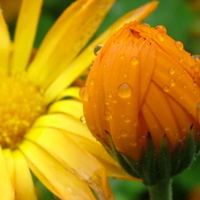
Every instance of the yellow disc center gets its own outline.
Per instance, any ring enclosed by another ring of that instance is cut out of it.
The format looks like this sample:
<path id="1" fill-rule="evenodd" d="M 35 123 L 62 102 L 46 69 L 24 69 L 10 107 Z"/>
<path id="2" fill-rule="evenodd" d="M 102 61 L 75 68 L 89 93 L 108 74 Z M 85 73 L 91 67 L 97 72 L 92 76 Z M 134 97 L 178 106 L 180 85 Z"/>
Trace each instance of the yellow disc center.
<path id="1" fill-rule="evenodd" d="M 46 112 L 46 107 L 41 89 L 29 81 L 25 75 L 17 75 L 10 77 L 0 76 L 0 143 L 3 148 L 9 148 L 13 149 L 17 147 L 17 146 L 23 139 L 24 133 L 25 135 L 31 126 L 38 117 Z"/>

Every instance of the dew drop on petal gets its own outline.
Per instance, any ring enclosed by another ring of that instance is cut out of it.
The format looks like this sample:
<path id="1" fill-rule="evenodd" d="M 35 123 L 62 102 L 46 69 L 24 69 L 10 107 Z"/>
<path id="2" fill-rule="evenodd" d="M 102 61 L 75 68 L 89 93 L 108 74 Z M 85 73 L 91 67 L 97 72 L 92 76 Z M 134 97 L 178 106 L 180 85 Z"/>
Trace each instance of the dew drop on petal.
<path id="1" fill-rule="evenodd" d="M 95 46 L 94 50 L 94 54 L 97 55 L 98 55 L 99 50 L 101 49 L 103 45 L 101 44 L 99 44 Z"/>
<path id="2" fill-rule="evenodd" d="M 163 88 L 164 92 L 169 92 L 169 88 L 166 84 Z"/>
<path id="3" fill-rule="evenodd" d="M 116 98 L 113 97 L 112 100 L 113 103 L 116 103 L 117 102 Z"/>
<path id="4" fill-rule="evenodd" d="M 169 129 L 170 129 L 168 125 L 167 124 L 164 128 L 165 131 L 169 131 Z"/>
<path id="5" fill-rule="evenodd" d="M 147 23 L 142 23 L 143 26 L 150 28 L 150 25 Z"/>
<path id="6" fill-rule="evenodd" d="M 175 69 L 172 67 L 170 67 L 169 70 L 170 75 L 173 75 L 175 73 Z"/>
<path id="7" fill-rule="evenodd" d="M 138 125 L 138 121 L 136 119 L 134 122 L 134 126 L 137 126 Z"/>
<path id="8" fill-rule="evenodd" d="M 181 94 L 180 96 L 179 94 L 179 98 L 182 99 L 185 97 Z"/>
<path id="9" fill-rule="evenodd" d="M 181 51 L 183 50 L 184 46 L 182 42 L 178 41 L 176 41 L 175 44 L 177 48 Z"/>
<path id="10" fill-rule="evenodd" d="M 174 79 L 170 79 L 169 84 L 170 82 L 170 86 L 172 86 L 172 87 L 176 85 L 176 83 Z"/>
<path id="11" fill-rule="evenodd" d="M 129 123 L 131 120 L 129 116 L 125 116 L 124 118 L 124 122 Z"/>
<path id="12" fill-rule="evenodd" d="M 81 116 L 80 119 L 80 120 L 82 123 L 86 123 L 86 121 L 85 116 Z"/>
<path id="13" fill-rule="evenodd" d="M 159 41 L 163 42 L 164 41 L 164 37 L 162 33 L 158 33 L 156 36 Z"/>
<path id="14" fill-rule="evenodd" d="M 131 86 L 129 84 L 125 83 L 124 83 L 119 86 L 117 92 L 118 90 L 118 95 L 123 98 L 127 98 L 131 96 L 132 92 Z"/>
<path id="15" fill-rule="evenodd" d="M 81 88 L 79 94 L 79 95 L 83 102 L 84 101 L 88 101 L 89 97 L 89 90 L 87 86 L 85 86 Z"/>
<path id="16" fill-rule="evenodd" d="M 124 130 L 123 129 L 120 133 L 121 137 L 127 137 L 127 132 Z"/>
<path id="17" fill-rule="evenodd" d="M 160 31 L 158 32 L 167 33 L 167 30 L 165 26 L 161 25 L 154 27 Z"/>
<path id="18" fill-rule="evenodd" d="M 179 57 L 179 62 L 182 63 L 184 59 L 183 57 Z"/>
<path id="19" fill-rule="evenodd" d="M 184 90 L 187 86 L 187 83 L 183 83 L 182 87 L 183 87 Z"/>
<path id="20" fill-rule="evenodd" d="M 105 99 L 104 101 L 106 105 L 109 105 L 109 103 L 108 99 Z"/>
<path id="21" fill-rule="evenodd" d="M 138 58 L 135 56 L 133 58 L 132 56 L 131 63 L 133 66 L 134 66 L 138 64 L 139 62 Z"/>
<path id="22" fill-rule="evenodd" d="M 94 80 L 92 78 L 89 82 L 89 83 L 91 86 L 94 85 Z"/>
<path id="23" fill-rule="evenodd" d="M 120 59 L 122 60 L 126 57 L 124 55 L 120 55 Z"/>
<path id="24" fill-rule="evenodd" d="M 105 120 L 110 121 L 108 120 L 112 119 L 112 115 L 111 112 L 110 113 L 107 109 L 104 113 L 104 116 Z"/>
<path id="25" fill-rule="evenodd" d="M 196 54 L 198 55 L 193 55 L 193 57 L 196 62 L 200 61 L 200 55 Z"/>
<path id="26" fill-rule="evenodd" d="M 134 142 L 130 142 L 130 146 L 136 147 L 137 146 L 137 142 L 135 140 Z"/>

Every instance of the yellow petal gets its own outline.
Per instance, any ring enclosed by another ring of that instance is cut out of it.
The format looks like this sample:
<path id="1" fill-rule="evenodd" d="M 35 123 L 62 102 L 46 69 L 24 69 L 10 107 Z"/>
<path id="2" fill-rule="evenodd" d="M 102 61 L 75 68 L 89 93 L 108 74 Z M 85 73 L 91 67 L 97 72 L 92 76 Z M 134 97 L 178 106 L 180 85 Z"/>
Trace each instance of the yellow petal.
<path id="1" fill-rule="evenodd" d="M 8 72 L 8 68 L 10 52 L 11 45 L 9 33 L 8 28 L 4 19 L 2 12 L 2 10 L 0 10 L 0 61 L 1 59 L 0 73 L 7 74 Z"/>
<path id="2" fill-rule="evenodd" d="M 15 34 L 14 39 L 14 49 L 12 61 L 12 69 L 15 71 L 24 71 L 27 66 L 30 56 L 32 49 L 33 44 L 35 37 L 38 22 L 40 14 L 40 12 L 43 0 L 23 0 L 22 3 L 20 12 L 18 20 Z"/>
<path id="3" fill-rule="evenodd" d="M 72 97 L 76 99 L 80 99 L 79 93 L 80 89 L 79 87 L 70 87 L 61 92 L 57 98 L 55 99 L 58 100 L 68 97 Z"/>
<path id="4" fill-rule="evenodd" d="M 50 106 L 49 110 L 47 111 L 50 113 L 65 113 L 70 115 L 76 118 L 77 119 L 79 119 L 82 115 L 83 117 L 83 111 L 81 102 L 75 100 L 71 100 L 71 99 L 69 100 L 65 100 L 57 102 L 56 102 Z"/>
<path id="5" fill-rule="evenodd" d="M 4 149 L 3 152 L 6 165 L 7 166 L 8 172 L 10 176 L 11 183 L 14 189 L 15 182 L 14 184 L 14 178 L 15 180 L 14 176 L 15 170 L 14 162 L 11 150 L 9 149 Z"/>
<path id="6" fill-rule="evenodd" d="M 57 160 L 49 153 L 43 149 L 43 144 L 41 146 L 31 141 L 27 140 L 20 145 L 20 148 L 24 155 L 25 155 L 30 167 L 33 172 L 44 185 L 56 195 L 61 199 L 66 200 L 75 200 L 79 199 L 86 200 L 93 200 L 95 199 L 86 183 L 78 178 L 71 172 L 67 170 L 63 167 L 62 163 Z M 35 130 L 33 135 L 36 135 L 34 141 L 37 137 L 37 135 L 40 131 Z M 53 133 L 51 132 L 46 138 L 46 139 Z M 54 144 L 49 144 L 52 145 Z"/>
<path id="7" fill-rule="evenodd" d="M 86 138 L 80 135 L 68 133 L 66 133 L 68 137 L 69 137 L 90 153 L 95 157 L 103 164 L 107 171 L 107 174 L 109 177 L 123 179 L 134 179 L 134 178 L 127 174 L 119 165 L 114 159 L 109 156 L 109 155 L 98 141 L 94 138 L 88 139 L 90 138 Z"/>
<path id="8" fill-rule="evenodd" d="M 50 127 L 60 129 L 67 131 L 71 133 L 79 134 L 85 137 L 90 138 L 92 137 L 90 132 L 87 130 L 86 125 L 83 125 L 79 120 L 69 116 L 67 116 L 63 114 L 49 114 L 44 116 L 44 115 L 37 119 L 33 126 L 34 127 Z"/>
<path id="9" fill-rule="evenodd" d="M 96 159 L 83 149 L 75 143 L 69 138 L 67 136 L 64 131 L 62 132 L 59 130 L 43 128 L 39 128 L 37 129 L 32 129 L 26 136 L 26 138 L 38 144 L 61 163 L 68 170 L 74 173 L 79 179 L 86 181 L 89 186 L 96 192 L 100 199 L 109 199 L 111 194 L 109 190 L 108 181 L 107 183 L 105 170 L 103 167 Z"/>
<path id="10" fill-rule="evenodd" d="M 72 4 L 61 16 L 52 28 L 45 38 L 42 44 L 39 49 L 37 54 L 34 60 L 29 69 L 29 73 L 32 80 L 37 81 L 37 83 L 45 88 L 54 80 L 63 69 L 67 68 L 69 64 L 77 55 L 86 44 L 90 38 L 95 32 L 113 3 L 115 0 L 79 0 Z M 40 75 L 38 78 L 38 73 Z"/>
<path id="11" fill-rule="evenodd" d="M 130 179 L 131 177 L 124 172 L 121 168 L 107 153 L 102 146 L 91 134 L 85 124 L 83 124 L 79 121 L 72 119 L 74 118 L 67 117 L 64 115 L 56 114 L 52 115 L 48 115 L 40 117 L 35 123 L 33 127 L 35 128 L 46 127 L 50 127 L 63 130 L 67 132 L 65 134 L 98 159 L 106 168 L 108 172 L 108 176 L 117 178 Z"/>
<path id="12" fill-rule="evenodd" d="M 14 200 L 14 189 L 10 180 L 10 176 L 8 171 L 4 157 L 1 147 L 0 148 L 0 164 L 1 168 L 0 173 L 0 188 L 1 200 Z"/>
<path id="13" fill-rule="evenodd" d="M 47 102 L 49 102 L 57 96 L 61 91 L 72 83 L 76 77 L 78 77 L 85 69 L 91 65 L 92 61 L 95 57 L 93 52 L 96 45 L 105 43 L 106 40 L 118 29 L 125 23 L 130 21 L 133 20 L 141 21 L 142 20 L 146 17 L 157 7 L 158 3 L 157 1 L 153 1 L 139 8 L 128 13 L 121 18 L 117 21 L 111 26 L 100 36 L 91 43 L 68 67 L 50 86 L 47 90 L 46 92 L 46 96 Z"/>
<path id="14" fill-rule="evenodd" d="M 13 156 L 15 163 L 15 195 L 16 195 L 15 199 L 18 200 L 27 200 L 27 198 L 30 200 L 37 200 L 34 187 L 31 174 L 29 169 L 28 164 L 26 160 L 22 154 L 17 150 L 13 152 Z"/>

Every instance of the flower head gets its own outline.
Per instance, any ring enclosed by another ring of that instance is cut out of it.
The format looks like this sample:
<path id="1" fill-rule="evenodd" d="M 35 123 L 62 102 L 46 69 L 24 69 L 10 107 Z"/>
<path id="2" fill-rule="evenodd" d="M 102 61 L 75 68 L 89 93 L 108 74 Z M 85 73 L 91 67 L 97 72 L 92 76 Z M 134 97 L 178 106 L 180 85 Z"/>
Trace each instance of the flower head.
<path id="1" fill-rule="evenodd" d="M 199 68 L 200 62 L 198 57 L 194 57 L 184 50 L 183 45 L 180 41 L 176 41 L 167 35 L 165 26 L 159 26 L 152 28 L 146 24 L 140 25 L 136 22 L 127 23 L 109 39 L 99 52 L 90 72 L 86 85 L 83 89 L 83 94 L 88 95 L 84 102 L 84 108 L 87 125 L 95 137 L 99 139 L 113 156 L 117 158 L 120 163 L 128 163 L 128 171 L 134 175 L 143 179 L 146 184 L 154 184 L 157 179 L 154 175 L 161 179 L 179 172 L 189 165 L 196 151 L 195 147 L 199 142 L 199 132 L 200 128 L 199 121 L 200 99 L 200 79 Z M 143 167 L 136 168 L 142 164 Z M 163 172 L 166 165 L 167 170 Z M 184 159 L 185 163 L 181 163 Z"/>

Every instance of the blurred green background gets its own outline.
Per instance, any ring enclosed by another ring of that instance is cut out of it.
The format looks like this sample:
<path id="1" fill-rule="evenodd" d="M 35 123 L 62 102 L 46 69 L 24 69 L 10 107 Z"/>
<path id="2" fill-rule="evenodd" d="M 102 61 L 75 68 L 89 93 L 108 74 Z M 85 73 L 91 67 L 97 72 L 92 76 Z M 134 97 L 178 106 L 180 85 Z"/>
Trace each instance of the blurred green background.
<path id="1" fill-rule="evenodd" d="M 163 25 L 168 29 L 168 34 L 176 40 L 182 41 L 184 43 L 185 49 L 193 54 L 199 54 L 200 50 L 200 0 L 160 0 L 157 10 L 144 21 L 152 26 Z M 39 25 L 35 45 L 36 49 L 41 42 L 46 33 L 66 7 L 70 5 L 74 1 L 68 0 L 45 0 Z M 173 183 L 174 195 L 174 199 L 179 199 L 184 200 L 188 199 L 188 195 L 196 186 L 200 185 L 200 159 L 198 159 L 190 168 L 180 175 L 175 177 Z M 138 183 L 129 181 L 115 180 L 110 180 L 111 185 L 116 198 L 116 200 L 147 200 L 148 196 L 145 188 L 142 183 Z M 116 0 L 116 2 L 107 16 L 105 20 L 95 35 L 96 37 L 111 24 L 117 19 L 125 13 L 150 1 L 146 0 Z M 34 178 L 38 194 L 40 200 L 50 200 L 57 199 L 35 178 Z M 11 18 L 10 29 L 13 34 L 14 31 L 14 22 Z M 0 0 L 3 7 L 6 0 Z M 5 13 L 6 15 L 6 8 Z"/>

